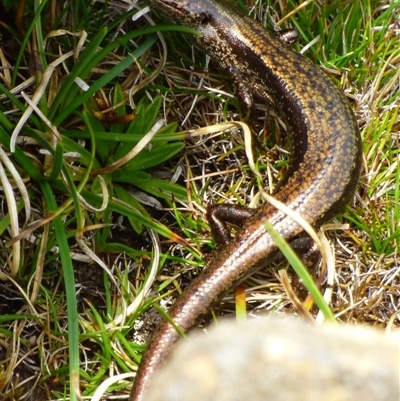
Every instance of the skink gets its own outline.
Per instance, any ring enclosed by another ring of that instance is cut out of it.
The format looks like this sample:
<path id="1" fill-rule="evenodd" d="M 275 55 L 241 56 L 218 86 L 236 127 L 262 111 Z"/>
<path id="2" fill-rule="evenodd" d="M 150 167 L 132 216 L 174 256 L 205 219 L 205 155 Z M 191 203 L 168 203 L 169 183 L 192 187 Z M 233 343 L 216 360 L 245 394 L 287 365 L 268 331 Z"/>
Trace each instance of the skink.
<path id="1" fill-rule="evenodd" d="M 361 138 L 353 112 L 344 95 L 321 70 L 269 32 L 258 22 L 244 15 L 238 8 L 221 0 L 149 0 L 151 6 L 173 22 L 193 28 L 201 34 L 193 40 L 212 57 L 232 78 L 238 95 L 245 112 L 250 117 L 254 99 L 272 104 L 283 117 L 293 138 L 292 160 L 285 177 L 273 196 L 300 214 L 311 224 L 316 226 L 332 218 L 353 197 L 361 169 Z M 214 224 L 225 230 L 225 226 L 218 218 L 245 222 L 237 236 L 219 249 L 201 274 L 176 301 L 168 312 L 181 331 L 186 332 L 199 321 L 225 293 L 267 262 L 278 249 L 264 227 L 266 220 L 289 242 L 303 231 L 293 220 L 267 203 L 257 209 L 245 212 L 225 205 L 221 209 L 212 208 L 213 213 L 208 214 Z M 130 397 L 130 401 L 142 401 L 153 374 L 168 356 L 180 336 L 172 324 L 164 321 L 155 333 L 141 361 Z"/>

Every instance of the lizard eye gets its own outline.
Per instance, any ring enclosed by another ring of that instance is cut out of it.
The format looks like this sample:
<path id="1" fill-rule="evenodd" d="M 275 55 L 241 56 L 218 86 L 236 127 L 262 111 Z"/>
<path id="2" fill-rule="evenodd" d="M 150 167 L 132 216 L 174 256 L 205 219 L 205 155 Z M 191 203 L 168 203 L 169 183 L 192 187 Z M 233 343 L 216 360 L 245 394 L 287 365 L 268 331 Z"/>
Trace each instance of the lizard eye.
<path id="1" fill-rule="evenodd" d="M 202 26 L 209 24 L 212 19 L 212 16 L 208 13 L 207 13 L 204 12 L 199 15 L 199 21 L 200 25 L 204 25 Z"/>

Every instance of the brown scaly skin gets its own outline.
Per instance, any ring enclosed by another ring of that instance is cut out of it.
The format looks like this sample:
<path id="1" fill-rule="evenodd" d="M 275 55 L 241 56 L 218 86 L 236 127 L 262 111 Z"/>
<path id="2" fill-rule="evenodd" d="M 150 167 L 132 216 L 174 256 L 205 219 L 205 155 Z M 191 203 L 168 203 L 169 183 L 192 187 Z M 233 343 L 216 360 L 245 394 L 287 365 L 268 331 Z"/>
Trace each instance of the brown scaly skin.
<path id="1" fill-rule="evenodd" d="M 203 35 L 193 39 L 202 48 L 230 74 L 233 79 L 238 95 L 245 110 L 251 110 L 254 98 L 270 103 L 283 115 L 293 136 L 292 163 L 286 176 L 273 196 L 300 214 L 311 224 L 315 226 L 333 218 L 353 196 L 358 181 L 361 165 L 361 139 L 354 115 L 347 100 L 322 71 L 308 60 L 294 51 L 266 30 L 261 24 L 246 16 L 238 9 L 222 1 L 212 0 L 149 0 L 152 7 L 174 22 L 197 30 Z M 200 317 L 208 313 L 213 305 L 224 294 L 269 260 L 276 250 L 276 246 L 264 228 L 264 222 L 268 220 L 279 233 L 289 241 L 302 232 L 301 228 L 289 218 L 266 203 L 255 211 L 245 212 L 243 218 L 235 207 L 229 220 L 245 221 L 239 234 L 218 250 L 203 272 L 176 301 L 169 311 L 171 317 L 184 333 L 195 326 Z M 155 333 L 141 362 L 130 397 L 130 401 L 142 401 L 147 387 L 155 370 L 163 363 L 180 337 L 173 326 L 165 320 Z M 230 217 L 229 206 L 221 209 L 213 208 L 209 215 L 210 219 Z"/>

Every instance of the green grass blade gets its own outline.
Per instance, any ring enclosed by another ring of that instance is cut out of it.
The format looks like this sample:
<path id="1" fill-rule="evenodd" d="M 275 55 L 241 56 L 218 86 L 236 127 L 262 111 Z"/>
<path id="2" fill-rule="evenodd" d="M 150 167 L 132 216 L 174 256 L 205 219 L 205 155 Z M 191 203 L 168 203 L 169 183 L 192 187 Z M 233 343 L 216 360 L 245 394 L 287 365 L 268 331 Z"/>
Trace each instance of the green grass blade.
<path id="1" fill-rule="evenodd" d="M 67 337 L 69 353 L 70 394 L 70 401 L 78 401 L 75 391 L 75 385 L 79 390 L 79 333 L 77 303 L 73 266 L 70 254 L 68 241 L 62 219 L 58 216 L 53 220 L 53 224 L 57 240 L 57 244 L 59 248 L 61 264 L 62 268 L 65 286 L 65 292 L 67 303 L 67 310 L 68 330 Z M 47 182 L 41 182 L 41 188 L 50 212 L 57 210 L 57 204 L 51 189 Z"/>
<path id="2" fill-rule="evenodd" d="M 269 222 L 264 223 L 266 229 L 273 239 L 298 276 L 300 277 L 304 285 L 313 297 L 315 302 L 327 320 L 334 322 L 336 321 L 334 316 L 331 310 L 325 301 L 317 286 L 315 284 L 313 279 L 307 270 L 303 265 L 298 257 L 285 240 L 283 239 Z"/>
<path id="3" fill-rule="evenodd" d="M 97 82 L 92 83 L 87 91 L 83 92 L 62 109 L 61 111 L 54 120 L 54 124 L 57 126 L 62 123 L 62 121 L 81 105 L 86 100 L 92 96 L 126 69 L 134 62 L 134 59 L 139 57 L 145 52 L 157 41 L 157 37 L 155 36 L 148 39 L 132 53 L 132 55 L 127 57 L 119 63 L 106 74 L 96 81 Z"/>

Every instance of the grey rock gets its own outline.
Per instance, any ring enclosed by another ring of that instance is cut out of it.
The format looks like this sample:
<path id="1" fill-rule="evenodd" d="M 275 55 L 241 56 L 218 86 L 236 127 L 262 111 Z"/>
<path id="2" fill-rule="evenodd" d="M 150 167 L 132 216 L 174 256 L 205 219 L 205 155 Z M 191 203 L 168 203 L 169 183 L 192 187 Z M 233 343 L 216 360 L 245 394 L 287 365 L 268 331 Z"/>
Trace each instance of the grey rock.
<path id="1" fill-rule="evenodd" d="M 380 331 L 365 327 L 326 324 L 322 326 L 314 325 L 298 319 L 280 319 L 266 318 L 266 320 L 250 321 L 244 324 L 225 322 L 211 328 L 209 333 L 195 333 L 179 343 L 174 352 L 171 359 L 156 376 L 147 394 L 146 401 L 264 401 L 268 400 L 281 401 L 352 401 L 356 400 L 369 401 L 400 401 L 400 338 L 394 335 L 389 336 Z"/>

